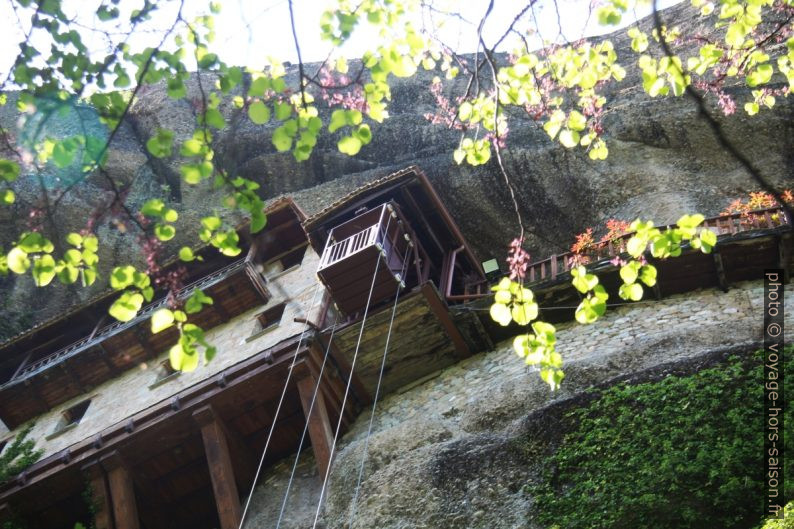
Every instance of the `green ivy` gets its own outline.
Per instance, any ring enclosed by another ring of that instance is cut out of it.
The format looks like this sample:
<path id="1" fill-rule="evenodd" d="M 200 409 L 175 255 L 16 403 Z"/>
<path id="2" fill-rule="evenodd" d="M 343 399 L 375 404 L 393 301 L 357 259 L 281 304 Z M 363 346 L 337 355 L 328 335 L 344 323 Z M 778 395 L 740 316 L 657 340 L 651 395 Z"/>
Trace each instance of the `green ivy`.
<path id="1" fill-rule="evenodd" d="M 757 527 L 763 515 L 764 485 L 762 478 L 763 437 L 762 433 L 763 371 L 761 353 L 741 357 L 733 356 L 724 363 L 688 376 L 669 376 L 659 381 L 632 385 L 625 383 L 599 392 L 591 402 L 566 413 L 562 424 L 567 431 L 558 447 L 545 463 L 546 470 L 541 482 L 529 485 L 527 490 L 534 496 L 537 520 L 545 527 L 557 526 L 561 529 L 632 528 L 677 529 L 713 527 L 728 528 Z M 787 370 L 794 370 L 794 347 L 789 347 L 785 353 Z M 794 436 L 785 436 L 785 450 L 794 454 Z M 794 483 L 786 482 L 785 499 L 794 498 Z M 785 412 L 785 420 L 794 425 L 794 415 L 790 406 Z M 791 477 L 790 458 L 784 473 Z M 790 383 L 785 390 L 794 391 Z"/>
<path id="2" fill-rule="evenodd" d="M 30 424 L 23 429 L 5 449 L 0 456 L 0 484 L 6 483 L 37 461 L 41 456 L 44 451 L 35 449 L 35 440 L 27 438 L 34 424 Z"/>

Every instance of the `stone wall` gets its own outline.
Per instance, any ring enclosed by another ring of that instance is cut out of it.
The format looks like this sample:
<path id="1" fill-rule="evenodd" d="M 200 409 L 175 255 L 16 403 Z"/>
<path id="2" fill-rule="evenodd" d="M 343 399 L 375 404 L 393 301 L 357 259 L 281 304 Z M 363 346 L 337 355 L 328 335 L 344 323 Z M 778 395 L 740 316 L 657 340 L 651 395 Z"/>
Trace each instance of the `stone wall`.
<path id="1" fill-rule="evenodd" d="M 522 489 L 542 464 L 516 452 L 513 440 L 527 428 L 526 417 L 550 404 L 575 395 L 590 386 L 661 366 L 687 363 L 717 351 L 754 349 L 762 340 L 762 281 L 735 284 L 727 293 L 714 289 L 701 290 L 656 301 L 644 301 L 613 308 L 595 325 L 564 324 L 558 327 L 558 349 L 564 357 L 566 376 L 560 391 L 552 394 L 538 376 L 513 354 L 509 340 L 498 345 L 494 351 L 478 354 L 427 379 L 385 397 L 377 406 L 353 528 L 514 528 L 535 527 L 530 523 L 532 500 Z M 369 411 L 364 412 L 339 444 L 326 498 L 324 527 L 346 527 L 369 421 Z M 255 491 L 247 527 L 274 527 L 292 465 L 291 458 L 267 471 L 266 480 Z M 311 465 L 308 453 L 301 460 L 282 529 L 296 529 L 311 526 L 321 481 Z M 787 342 L 794 338 L 794 284 L 786 287 Z"/>
<path id="2" fill-rule="evenodd" d="M 315 272 L 319 258 L 312 249 L 308 248 L 300 267 L 283 271 L 268 278 L 267 285 L 273 296 L 267 304 L 250 310 L 226 323 L 207 331 L 207 340 L 218 348 L 218 355 L 207 366 L 201 365 L 194 372 L 177 374 L 156 384 L 160 364 L 168 358 L 168 351 L 163 351 L 156 360 L 142 364 L 95 388 L 89 393 L 67 402 L 36 418 L 34 427 L 30 435 L 44 451 L 43 457 L 53 454 L 73 444 L 93 436 L 112 425 L 117 424 L 136 413 L 164 401 L 184 389 L 194 385 L 247 358 L 303 331 L 306 324 L 295 322 L 294 318 L 308 318 L 312 321 L 317 321 L 321 307 L 322 289 L 316 279 Z M 89 397 L 91 402 L 80 423 L 56 436 L 52 436 L 65 410 Z M 259 324 L 255 317 L 258 313 L 286 301 L 280 325 L 259 335 Z"/>

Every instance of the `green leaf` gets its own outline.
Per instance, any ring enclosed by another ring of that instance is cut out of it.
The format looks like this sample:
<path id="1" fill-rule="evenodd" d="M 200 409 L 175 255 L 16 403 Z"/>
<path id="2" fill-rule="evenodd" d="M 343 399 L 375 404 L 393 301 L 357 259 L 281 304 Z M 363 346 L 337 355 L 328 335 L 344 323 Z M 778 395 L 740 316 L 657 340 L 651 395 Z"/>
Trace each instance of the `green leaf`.
<path id="1" fill-rule="evenodd" d="M 693 229 L 700 225 L 706 218 L 701 214 L 694 214 L 692 215 L 685 215 L 679 218 L 677 224 L 680 228 L 685 229 Z"/>
<path id="2" fill-rule="evenodd" d="M 168 79 L 167 84 L 167 94 L 170 98 L 175 99 L 180 99 L 186 96 L 187 92 L 184 82 L 181 76 L 176 76 Z"/>
<path id="3" fill-rule="evenodd" d="M 216 355 L 217 351 L 216 347 L 212 346 L 207 346 L 209 347 L 205 347 L 204 356 L 204 361 L 205 365 L 212 361 Z"/>
<path id="4" fill-rule="evenodd" d="M 704 229 L 700 231 L 701 250 L 705 253 L 709 253 L 712 248 L 717 244 L 717 234 L 710 229 Z"/>
<path id="5" fill-rule="evenodd" d="M 178 212 L 172 209 L 166 209 L 163 215 L 163 219 L 167 222 L 176 222 L 178 219 Z"/>
<path id="6" fill-rule="evenodd" d="M 747 84 L 751 87 L 755 87 L 769 82 L 771 79 L 774 72 L 772 64 L 766 63 L 760 65 L 752 72 L 747 77 Z"/>
<path id="7" fill-rule="evenodd" d="M 512 321 L 512 317 L 510 309 L 504 304 L 498 303 L 494 303 L 490 309 L 490 315 L 492 319 L 498 323 L 503 326 L 508 326 Z"/>
<path id="8" fill-rule="evenodd" d="M 656 284 L 657 278 L 657 270 L 655 266 L 648 264 L 641 267 L 639 278 L 647 287 L 652 287 Z"/>
<path id="9" fill-rule="evenodd" d="M 248 109 L 248 113 L 249 117 L 253 123 L 260 125 L 266 123 L 270 120 L 270 111 L 268 107 L 264 103 L 260 101 L 256 101 L 250 105 Z"/>
<path id="10" fill-rule="evenodd" d="M 597 286 L 599 282 L 597 275 L 587 273 L 584 266 L 579 266 L 572 270 L 571 273 L 573 278 L 572 283 L 577 290 L 583 294 L 588 292 Z"/>
<path id="11" fill-rule="evenodd" d="M 460 104 L 458 112 L 459 119 L 462 121 L 469 121 L 471 118 L 473 110 L 472 104 L 467 101 Z"/>
<path id="12" fill-rule="evenodd" d="M 108 313 L 119 321 L 126 322 L 132 320 L 137 314 L 143 304 L 144 298 L 142 294 L 135 292 L 126 291 L 110 306 Z"/>
<path id="13" fill-rule="evenodd" d="M 647 243 L 645 239 L 635 235 L 628 240 L 626 248 L 628 253 L 634 258 L 638 258 L 642 255 L 645 250 Z"/>
<path id="14" fill-rule="evenodd" d="M 586 117 L 576 110 L 572 110 L 569 115 L 568 120 L 568 128 L 574 131 L 581 131 L 585 129 L 587 125 L 587 121 Z"/>
<path id="15" fill-rule="evenodd" d="M 29 268 L 31 263 L 26 252 L 18 247 L 13 247 L 7 255 L 7 267 L 13 272 L 17 274 L 24 274 Z"/>
<path id="16" fill-rule="evenodd" d="M 567 148 L 572 148 L 578 145 L 580 138 L 579 133 L 566 128 L 560 132 L 559 140 L 561 144 Z"/>
<path id="17" fill-rule="evenodd" d="M 166 308 L 161 308 L 154 312 L 151 317 L 151 330 L 152 334 L 156 334 L 170 327 L 174 324 L 174 315 L 172 311 Z"/>
<path id="18" fill-rule="evenodd" d="M 513 320 L 520 325 L 527 325 L 538 316 L 538 307 L 537 303 L 531 302 L 529 303 L 515 303 L 511 311 L 511 315 Z"/>
<path id="19" fill-rule="evenodd" d="M 620 272 L 620 276 L 622 280 L 625 284 L 631 284 L 635 282 L 638 276 L 639 264 L 637 261 L 632 261 L 621 267 Z"/>
<path id="20" fill-rule="evenodd" d="M 79 265 L 82 261 L 82 253 L 78 250 L 73 248 L 68 250 L 64 254 L 64 258 L 67 263 L 75 266 Z"/>
<path id="21" fill-rule="evenodd" d="M 4 159 L 0 159 L 0 179 L 10 182 L 15 181 L 18 177 L 20 173 L 20 168 L 19 164 L 10 160 Z"/>
<path id="22" fill-rule="evenodd" d="M 163 201 L 159 199 L 150 199 L 143 204 L 141 208 L 141 213 L 146 216 L 155 217 L 161 217 L 165 209 L 165 205 Z"/>
<path id="23" fill-rule="evenodd" d="M 339 140 L 338 144 L 338 148 L 340 152 L 353 156 L 357 154 L 362 146 L 361 140 L 356 137 L 352 136 L 346 136 Z"/>
<path id="24" fill-rule="evenodd" d="M 71 232 L 65 238 L 66 242 L 75 247 L 80 247 L 83 241 L 83 237 L 78 233 Z"/>
<path id="25" fill-rule="evenodd" d="M 620 12 L 612 5 L 607 5 L 601 7 L 597 9 L 596 13 L 599 24 L 603 26 L 610 25 L 617 25 L 620 23 L 622 16 Z"/>
<path id="26" fill-rule="evenodd" d="M 354 130 L 354 135 L 363 145 L 367 145 L 371 141 L 372 135 L 369 125 L 363 124 L 358 127 L 358 128 Z"/>
<path id="27" fill-rule="evenodd" d="M 113 289 L 120 290 L 125 288 L 133 284 L 134 278 L 136 271 L 134 267 L 130 265 L 116 267 L 111 271 L 110 278 L 110 284 Z"/>
<path id="28" fill-rule="evenodd" d="M 84 286 L 91 286 L 96 280 L 97 274 L 95 269 L 89 268 L 87 269 L 81 269 L 80 273 L 81 273 Z"/>
<path id="29" fill-rule="evenodd" d="M 640 301 L 643 296 L 643 290 L 642 286 L 638 283 L 633 283 L 631 284 L 624 284 L 620 286 L 619 291 L 619 296 L 625 300 Z"/>
<path id="30" fill-rule="evenodd" d="M 222 222 L 220 218 L 216 216 L 209 216 L 201 219 L 201 223 L 205 228 L 209 230 L 214 231 L 218 229 L 222 226 Z"/>
<path id="31" fill-rule="evenodd" d="M 275 111 L 275 116 L 277 120 L 283 121 L 290 117 L 292 113 L 293 109 L 291 105 L 283 102 L 277 102 L 274 107 Z"/>
<path id="32" fill-rule="evenodd" d="M 32 274 L 36 286 L 41 287 L 48 285 L 54 278 L 56 273 L 55 270 L 55 262 L 52 256 L 48 254 L 44 254 L 34 260 Z"/>
<path id="33" fill-rule="evenodd" d="M 206 124 L 217 129 L 221 129 L 225 128 L 226 124 L 225 120 L 222 115 L 217 109 L 213 108 L 208 108 L 205 114 Z"/>
<path id="34" fill-rule="evenodd" d="M 195 351 L 189 354 L 184 351 L 181 342 L 171 347 L 169 351 L 169 359 L 171 366 L 174 370 L 188 372 L 194 371 L 198 366 L 199 361 L 198 357 L 198 353 Z"/>
<path id="35" fill-rule="evenodd" d="M 258 208 L 252 212 L 250 227 L 250 233 L 257 233 L 265 227 L 267 222 L 267 218 L 264 212 L 261 208 Z"/>
<path id="36" fill-rule="evenodd" d="M 84 249 L 93 252 L 97 252 L 99 243 L 97 237 L 93 235 L 88 235 L 83 238 L 82 244 Z"/>
<path id="37" fill-rule="evenodd" d="M 257 77 L 251 84 L 248 94 L 250 96 L 264 96 L 265 91 L 271 87 L 270 83 L 270 79 L 266 77 Z"/>
<path id="38" fill-rule="evenodd" d="M 0 190 L 0 204 L 7 205 L 12 205 L 15 201 L 15 194 L 12 190 L 8 189 L 3 189 L 5 190 Z"/>
<path id="39" fill-rule="evenodd" d="M 195 260 L 195 256 L 191 248 L 184 246 L 179 251 L 179 259 L 186 262 L 190 262 Z"/>
<path id="40" fill-rule="evenodd" d="M 169 130 L 159 129 L 156 135 L 150 138 L 146 143 L 147 149 L 152 155 L 158 158 L 164 158 L 170 156 L 172 152 L 172 146 L 174 133 Z"/>
<path id="41" fill-rule="evenodd" d="M 575 312 L 575 319 L 581 324 L 590 324 L 596 321 L 599 316 L 591 306 L 589 297 L 581 301 Z"/>
<path id="42" fill-rule="evenodd" d="M 77 280 L 80 275 L 80 269 L 70 264 L 66 264 L 58 270 L 56 266 L 56 275 L 61 283 L 66 285 L 73 284 Z"/>
<path id="43" fill-rule="evenodd" d="M 161 224 L 159 223 L 155 225 L 154 230 L 155 236 L 161 241 L 166 241 L 171 240 L 175 236 L 176 232 L 175 228 L 171 225 L 167 224 Z"/>
<path id="44" fill-rule="evenodd" d="M 328 131 L 332 133 L 341 128 L 347 125 L 347 120 L 345 110 L 337 109 L 332 112 L 331 118 L 328 127 Z"/>
<path id="45" fill-rule="evenodd" d="M 96 13 L 99 20 L 105 22 L 117 18 L 119 15 L 119 9 L 116 7 L 110 7 L 106 5 L 101 5 L 98 9 Z"/>
<path id="46" fill-rule="evenodd" d="M 290 150 L 292 146 L 292 136 L 287 133 L 287 128 L 283 125 L 276 128 L 272 136 L 271 141 L 278 151 L 283 152 Z"/>
<path id="47" fill-rule="evenodd" d="M 512 296 L 510 292 L 505 290 L 498 290 L 495 295 L 494 299 L 496 303 L 499 303 L 507 305 L 512 301 Z"/>
<path id="48" fill-rule="evenodd" d="M 65 140 L 56 143 L 54 146 L 52 156 L 53 161 L 58 168 L 65 168 L 73 163 L 76 153 L 76 143 Z"/>
<path id="49" fill-rule="evenodd" d="M 54 247 L 50 241 L 37 232 L 26 232 L 21 238 L 18 246 L 27 253 L 42 252 L 50 253 Z"/>
<path id="50" fill-rule="evenodd" d="M 195 290 L 186 301 L 185 306 L 185 312 L 188 314 L 192 314 L 200 312 L 204 305 L 212 305 L 214 301 L 200 290 Z"/>

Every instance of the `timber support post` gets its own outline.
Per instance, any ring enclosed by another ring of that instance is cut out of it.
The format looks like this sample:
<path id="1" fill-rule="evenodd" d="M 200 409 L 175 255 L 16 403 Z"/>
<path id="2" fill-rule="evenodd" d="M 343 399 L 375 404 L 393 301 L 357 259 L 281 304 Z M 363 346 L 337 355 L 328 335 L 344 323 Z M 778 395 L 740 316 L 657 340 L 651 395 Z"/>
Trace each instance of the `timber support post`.
<path id="1" fill-rule="evenodd" d="M 114 529 L 112 513 L 112 505 L 108 485 L 108 479 L 104 471 L 99 462 L 93 462 L 83 466 L 81 470 L 85 476 L 90 488 L 94 519 L 94 525 L 96 529 Z"/>
<path id="2" fill-rule="evenodd" d="M 325 400 L 321 387 L 317 387 L 317 379 L 309 372 L 302 378 L 298 380 L 297 385 L 303 410 L 308 424 L 308 431 L 320 476 L 324 476 L 331 462 L 332 455 L 331 450 L 333 443 L 333 436 Z M 339 411 L 344 414 L 344 409 Z M 315 397 L 315 387 L 317 389 Z M 312 407 L 313 398 L 314 402 Z"/>
<path id="3" fill-rule="evenodd" d="M 229 448 L 229 440 L 224 426 L 214 409 L 210 406 L 205 406 L 193 412 L 193 417 L 200 428 L 203 440 L 219 518 L 222 529 L 238 529 L 242 517 L 242 511 Z"/>
<path id="4" fill-rule="evenodd" d="M 115 529 L 140 529 L 140 525 L 135 496 L 133 481 L 126 463 L 118 451 L 114 451 L 101 458 L 101 464 L 107 474 L 107 479 L 113 511 L 113 517 L 115 524 Z"/>

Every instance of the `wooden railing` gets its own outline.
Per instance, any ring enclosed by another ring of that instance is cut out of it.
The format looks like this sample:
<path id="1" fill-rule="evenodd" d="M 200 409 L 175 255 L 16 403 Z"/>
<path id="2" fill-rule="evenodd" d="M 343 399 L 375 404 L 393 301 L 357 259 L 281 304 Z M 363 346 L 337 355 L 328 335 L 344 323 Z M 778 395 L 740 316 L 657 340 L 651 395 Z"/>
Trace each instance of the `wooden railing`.
<path id="1" fill-rule="evenodd" d="M 328 240 L 321 256 L 318 268 L 318 272 L 359 252 L 379 242 L 383 242 L 384 220 L 394 213 L 394 207 L 387 203 L 363 214 L 331 230 Z M 361 222 L 367 219 L 374 223 L 338 241 L 334 241 L 334 232 L 340 230 L 345 231 L 345 227 L 352 223 Z"/>
<path id="2" fill-rule="evenodd" d="M 379 231 L 379 223 L 366 228 L 359 232 L 338 242 L 328 244 L 324 250 L 322 257 L 320 261 L 319 270 L 326 268 L 372 245 L 376 242 Z"/>
<path id="3" fill-rule="evenodd" d="M 3 386 L 25 379 L 85 350 L 95 346 L 108 338 L 136 325 L 150 316 L 152 312 L 166 305 L 167 298 L 163 298 L 146 306 L 139 311 L 136 317 L 127 322 L 117 321 L 104 327 L 92 336 L 86 337 L 23 367 L 12 379 L 6 382 Z M 187 297 L 196 290 L 210 286 L 244 268 L 247 264 L 244 258 L 214 272 L 179 290 L 177 294 L 178 298 L 183 299 Z"/>
<path id="4" fill-rule="evenodd" d="M 712 217 L 705 219 L 703 226 L 711 229 L 716 232 L 718 236 L 731 235 L 755 230 L 776 228 L 787 224 L 785 215 L 782 207 L 765 208 L 746 213 L 739 213 Z M 569 252 L 562 254 L 555 254 L 546 259 L 532 263 L 528 267 L 526 277 L 528 283 L 554 279 L 559 275 L 570 270 L 577 265 L 577 254 Z M 611 241 L 595 245 L 592 250 L 582 254 L 586 258 L 588 263 L 592 263 L 613 258 L 624 252 L 626 243 L 633 234 L 629 233 Z M 659 226 L 662 230 L 673 225 Z"/>

